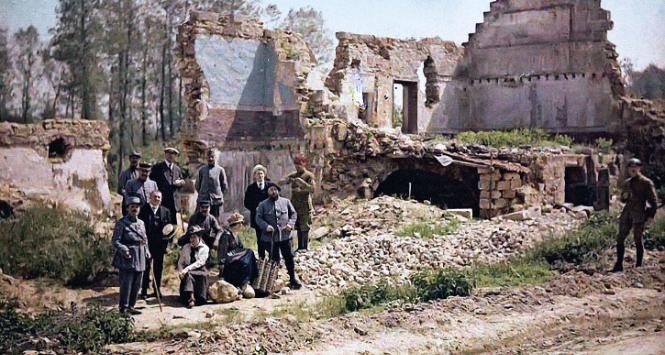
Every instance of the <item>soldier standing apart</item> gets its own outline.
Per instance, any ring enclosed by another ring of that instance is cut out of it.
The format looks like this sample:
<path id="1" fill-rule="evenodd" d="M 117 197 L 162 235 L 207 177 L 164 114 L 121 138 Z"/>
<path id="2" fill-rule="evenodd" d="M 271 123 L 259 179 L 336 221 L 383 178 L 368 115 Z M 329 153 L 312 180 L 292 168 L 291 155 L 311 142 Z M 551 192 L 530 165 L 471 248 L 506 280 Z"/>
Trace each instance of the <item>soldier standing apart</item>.
<path id="1" fill-rule="evenodd" d="M 308 241 L 313 209 L 312 198 L 311 196 L 315 187 L 315 182 L 314 175 L 306 169 L 307 160 L 304 155 L 299 154 L 294 159 L 296 171 L 287 176 L 287 183 L 291 183 L 292 193 L 291 201 L 297 213 L 298 218 L 296 222 L 296 228 L 298 239 L 298 247 L 297 251 L 304 251 L 308 249 Z"/>
<path id="2" fill-rule="evenodd" d="M 223 194 L 227 189 L 228 185 L 226 175 L 224 168 L 216 164 L 216 158 L 214 149 L 209 149 L 207 153 L 207 165 L 202 166 L 198 171 L 195 187 L 198 194 L 197 203 L 206 202 L 210 202 L 210 214 L 220 221 L 221 215 L 223 211 Z"/>
<path id="3" fill-rule="evenodd" d="M 170 211 L 161 205 L 162 194 L 158 191 L 153 191 L 150 196 L 149 201 L 141 209 L 139 213 L 139 218 L 144 222 L 148 243 L 149 250 L 152 257 L 148 262 L 143 277 L 141 296 L 142 300 L 148 297 L 147 292 L 150 282 L 150 272 L 152 267 L 154 267 L 154 274 L 156 287 L 154 291 L 156 296 L 161 294 L 160 290 L 162 277 L 164 256 L 170 240 L 163 235 L 164 227 L 170 223 Z"/>
<path id="4" fill-rule="evenodd" d="M 141 312 L 134 309 L 141 284 L 142 276 L 146 266 L 146 261 L 150 256 L 147 245 L 148 242 L 143 221 L 138 218 L 141 202 L 138 197 L 128 197 L 127 202 L 128 214 L 116 222 L 112 240 L 112 244 L 115 249 L 115 253 L 112 264 L 119 269 L 120 291 L 119 308 L 121 313 L 128 313 L 134 315 L 141 314 Z"/>
<path id="5" fill-rule="evenodd" d="M 129 158 L 130 162 L 130 166 L 120 174 L 118 178 L 117 189 L 117 193 L 123 196 L 122 209 L 122 213 L 124 217 L 127 213 L 125 208 L 126 202 L 124 198 L 125 194 L 125 187 L 127 182 L 134 179 L 138 178 L 139 173 L 138 168 L 139 162 L 142 155 L 138 152 L 135 151 L 130 154 Z"/>
<path id="6" fill-rule="evenodd" d="M 177 212 L 175 204 L 175 194 L 176 190 L 184 185 L 184 181 L 182 177 L 181 169 L 176 165 L 175 161 L 180 152 L 177 149 L 169 147 L 164 149 L 165 155 L 165 160 L 154 165 L 150 174 L 150 178 L 156 182 L 159 190 L 163 195 L 162 205 L 171 211 L 171 224 L 177 224 Z"/>
<path id="7" fill-rule="evenodd" d="M 261 202 L 268 198 L 268 189 L 275 184 L 267 178 L 267 169 L 258 163 L 252 170 L 252 174 L 254 182 L 247 187 L 244 198 L 244 205 L 250 212 L 250 226 L 255 229 L 259 259 L 264 259 L 266 249 L 270 246 L 266 246 L 261 240 L 262 231 L 256 223 L 256 209 Z"/>
<path id="8" fill-rule="evenodd" d="M 260 240 L 269 246 L 273 244 L 272 248 L 269 252 L 271 259 L 278 263 L 280 260 L 280 251 L 284 258 L 286 266 L 290 279 L 289 288 L 296 290 L 301 288 L 301 284 L 296 280 L 294 258 L 292 251 L 291 236 L 291 232 L 296 222 L 297 214 L 293 206 L 289 200 L 278 195 L 280 189 L 277 185 L 273 185 L 268 190 L 269 198 L 260 203 L 257 208 L 256 223 L 263 232 Z"/>
<path id="9" fill-rule="evenodd" d="M 634 158 L 628 162 L 628 173 L 630 177 L 623 182 L 621 200 L 626 203 L 622 211 L 620 218 L 619 232 L 617 236 L 617 261 L 612 271 L 615 272 L 623 271 L 623 261 L 625 249 L 624 241 L 632 228 L 636 247 L 636 267 L 642 266 L 643 260 L 644 248 L 642 239 L 645 223 L 655 216 L 657 205 L 657 196 L 653 182 L 648 178 L 641 174 L 641 161 Z M 645 209 L 647 201 L 649 206 Z"/>
<path id="10" fill-rule="evenodd" d="M 129 197 L 138 197 L 141 202 L 141 206 L 148 202 L 148 200 L 152 192 L 158 190 L 158 186 L 154 181 L 149 178 L 149 174 L 151 165 L 147 163 L 139 163 L 139 174 L 138 178 L 128 181 L 125 186 L 125 201 Z"/>

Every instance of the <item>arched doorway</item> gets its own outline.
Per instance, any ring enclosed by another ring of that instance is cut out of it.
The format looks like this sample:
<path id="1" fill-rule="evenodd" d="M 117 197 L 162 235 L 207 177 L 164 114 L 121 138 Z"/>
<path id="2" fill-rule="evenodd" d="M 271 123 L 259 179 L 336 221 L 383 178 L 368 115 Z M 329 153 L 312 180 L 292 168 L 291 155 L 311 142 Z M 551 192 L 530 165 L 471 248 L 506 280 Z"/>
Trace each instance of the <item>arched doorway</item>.
<path id="1" fill-rule="evenodd" d="M 379 186 L 375 192 L 375 196 L 388 195 L 403 198 L 407 198 L 409 194 L 409 183 L 411 187 L 411 198 L 420 201 L 428 201 L 442 208 L 472 208 L 475 216 L 479 214 L 478 174 L 469 169 L 458 170 L 453 174 L 440 174 L 423 170 L 413 169 L 400 169 L 390 174 Z"/>

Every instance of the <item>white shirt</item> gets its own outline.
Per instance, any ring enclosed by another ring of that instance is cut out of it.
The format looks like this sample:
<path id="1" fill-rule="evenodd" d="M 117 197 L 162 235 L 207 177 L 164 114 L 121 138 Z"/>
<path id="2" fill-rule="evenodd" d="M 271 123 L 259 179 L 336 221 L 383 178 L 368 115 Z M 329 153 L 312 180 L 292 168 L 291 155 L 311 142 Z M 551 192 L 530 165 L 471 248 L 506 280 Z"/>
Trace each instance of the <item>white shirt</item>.
<path id="1" fill-rule="evenodd" d="M 170 161 L 165 160 L 165 162 L 167 166 L 170 169 L 168 170 L 173 170 L 173 163 L 168 162 Z"/>
<path id="2" fill-rule="evenodd" d="M 207 245 L 201 241 L 199 245 L 198 249 L 195 255 L 195 262 L 189 265 L 183 269 L 183 273 L 186 273 L 194 269 L 196 269 L 205 265 L 209 255 L 209 249 Z M 184 263 L 184 259 L 191 254 L 191 250 L 192 246 L 190 242 L 181 248 L 179 264 Z"/>
<path id="3" fill-rule="evenodd" d="M 265 186 L 265 180 L 263 181 L 257 182 L 257 185 L 260 190 L 263 190 Z"/>
<path id="4" fill-rule="evenodd" d="M 151 204 L 150 206 L 152 210 L 154 215 L 156 215 L 159 207 L 159 205 L 155 206 Z"/>

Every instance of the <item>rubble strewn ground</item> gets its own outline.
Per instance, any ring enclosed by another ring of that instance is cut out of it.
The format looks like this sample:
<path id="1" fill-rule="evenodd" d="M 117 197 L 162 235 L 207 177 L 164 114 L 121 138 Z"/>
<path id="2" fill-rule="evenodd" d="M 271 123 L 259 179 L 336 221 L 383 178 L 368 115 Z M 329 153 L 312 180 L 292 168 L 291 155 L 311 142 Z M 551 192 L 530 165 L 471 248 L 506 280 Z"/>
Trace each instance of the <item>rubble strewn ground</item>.
<path id="1" fill-rule="evenodd" d="M 358 203 L 339 200 L 334 210 L 316 218 L 322 223 L 327 223 L 333 239 L 311 252 L 300 254 L 296 258 L 297 272 L 309 288 L 328 291 L 375 282 L 383 278 L 392 279 L 398 283 L 405 282 L 413 272 L 426 268 L 462 267 L 477 263 L 492 263 L 505 260 L 527 249 L 544 238 L 556 236 L 576 226 L 580 221 L 578 213 L 562 208 L 526 221 L 519 222 L 501 219 L 457 222 L 455 216 L 448 216 L 435 206 L 383 196 L 375 199 Z M 436 233 L 430 238 L 399 235 L 413 224 L 425 228 L 432 228 Z M 436 235 L 437 230 L 446 231 L 446 235 Z M 453 224 L 455 228 L 444 228 Z"/>

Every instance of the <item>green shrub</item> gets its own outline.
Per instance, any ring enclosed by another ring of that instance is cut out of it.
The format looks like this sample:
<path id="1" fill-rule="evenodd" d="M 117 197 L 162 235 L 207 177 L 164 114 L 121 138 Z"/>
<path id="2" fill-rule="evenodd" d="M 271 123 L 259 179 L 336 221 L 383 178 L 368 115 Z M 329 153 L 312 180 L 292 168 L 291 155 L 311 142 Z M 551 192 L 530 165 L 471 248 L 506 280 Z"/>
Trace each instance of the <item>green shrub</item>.
<path id="1" fill-rule="evenodd" d="M 16 312 L 16 305 L 11 303 L 2 303 L 0 307 L 0 352 L 13 353 L 29 349 L 42 350 L 54 350 L 60 352 L 78 352 L 99 353 L 105 345 L 112 343 L 120 343 L 133 341 L 135 337 L 133 320 L 126 315 L 121 314 L 116 310 L 108 311 L 96 306 L 81 310 L 73 309 L 65 311 L 55 311 L 51 310 L 40 313 L 33 317 Z"/>
<path id="2" fill-rule="evenodd" d="M 649 225 L 644 235 L 644 245 L 646 249 L 652 250 L 657 249 L 661 249 L 665 248 L 665 216 L 660 216 L 655 219 L 651 225 Z"/>
<path id="3" fill-rule="evenodd" d="M 411 280 L 416 290 L 417 297 L 422 301 L 428 301 L 438 299 L 444 299 L 453 296 L 467 296 L 470 294 L 472 287 L 468 281 L 464 272 L 452 269 L 443 269 L 435 271 L 427 270 L 413 274 Z"/>
<path id="4" fill-rule="evenodd" d="M 507 131 L 491 131 L 469 132 L 464 132 L 457 135 L 457 139 L 463 143 L 474 144 L 479 144 L 491 147 L 501 148 L 502 147 L 537 146 L 553 146 L 557 145 L 570 146 L 573 141 L 571 137 L 564 135 L 558 135 L 551 136 L 545 130 L 539 129 L 527 129 L 524 128 Z"/>
<path id="5" fill-rule="evenodd" d="M 613 140 L 611 139 L 606 139 L 602 137 L 596 139 L 595 144 L 599 152 L 606 153 L 610 153 L 612 149 L 613 144 Z"/>
<path id="6" fill-rule="evenodd" d="M 417 222 L 406 226 L 395 233 L 400 236 L 417 237 L 427 239 L 431 239 L 434 235 L 443 236 L 453 233 L 459 228 L 459 220 L 454 217 L 452 217 L 442 224 L 437 223 Z"/>
<path id="7" fill-rule="evenodd" d="M 399 300 L 409 300 L 414 298 L 415 294 L 414 289 L 409 285 L 390 285 L 386 280 L 381 280 L 377 285 L 366 285 L 356 288 L 344 290 L 341 295 L 344 310 L 350 312 L 369 308 L 389 302 Z"/>
<path id="8" fill-rule="evenodd" d="M 526 285 L 535 285 L 544 283 L 554 275 L 548 264 L 541 262 L 518 259 L 503 263 L 486 265 L 479 265 L 466 270 L 467 278 L 473 281 L 473 287 L 512 287 Z"/>
<path id="9" fill-rule="evenodd" d="M 578 265 L 589 262 L 597 262 L 601 253 L 606 249 L 614 245 L 618 223 L 615 218 L 606 212 L 594 214 L 577 229 L 569 232 L 562 237 L 547 240 L 540 243 L 535 247 L 529 256 L 533 260 L 544 260 L 551 265 L 558 265 L 562 263 L 570 263 Z"/>
<path id="10" fill-rule="evenodd" d="M 91 220 L 82 214 L 57 208 L 35 207 L 30 209 L 16 219 L 1 221 L 0 228 L 3 232 L 0 236 L 0 267 L 6 273 L 27 278 L 48 277 L 61 280 L 70 285 L 79 285 L 91 282 L 99 275 L 110 267 L 112 252 L 112 247 L 109 239 L 96 235 Z"/>

